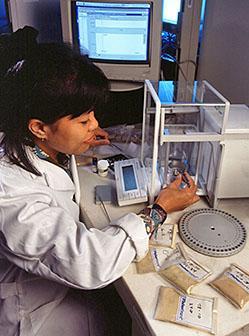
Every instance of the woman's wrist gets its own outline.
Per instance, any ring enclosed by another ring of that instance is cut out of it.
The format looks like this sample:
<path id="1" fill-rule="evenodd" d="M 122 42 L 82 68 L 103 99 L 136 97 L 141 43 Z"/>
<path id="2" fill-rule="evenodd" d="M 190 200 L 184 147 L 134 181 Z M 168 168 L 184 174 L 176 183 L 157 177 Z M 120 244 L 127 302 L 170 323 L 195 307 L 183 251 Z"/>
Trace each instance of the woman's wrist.
<path id="1" fill-rule="evenodd" d="M 156 203 L 154 203 L 152 207 L 153 211 L 154 209 L 155 214 L 157 214 L 158 218 L 158 220 L 161 224 L 166 220 L 167 216 L 167 212 L 160 204 Z"/>
<path id="2" fill-rule="evenodd" d="M 155 203 L 150 208 L 149 206 L 143 209 L 138 215 L 143 219 L 145 226 L 147 234 L 151 236 L 155 229 L 156 231 L 160 225 L 163 224 L 167 217 L 167 213 L 166 212 L 159 204 Z"/>

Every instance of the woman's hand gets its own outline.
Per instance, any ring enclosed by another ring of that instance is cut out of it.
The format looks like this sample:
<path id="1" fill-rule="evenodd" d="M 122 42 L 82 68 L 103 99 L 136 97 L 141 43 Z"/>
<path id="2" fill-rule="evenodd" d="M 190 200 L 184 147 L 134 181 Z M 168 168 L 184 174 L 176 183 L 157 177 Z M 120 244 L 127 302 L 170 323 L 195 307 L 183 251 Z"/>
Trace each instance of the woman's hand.
<path id="1" fill-rule="evenodd" d="M 182 210 L 187 207 L 199 200 L 199 196 L 196 193 L 197 187 L 192 179 L 189 174 L 185 172 L 183 177 L 188 180 L 188 185 L 183 189 L 180 188 L 181 183 L 184 182 L 182 175 L 177 176 L 174 182 L 172 182 L 169 186 L 164 189 L 162 189 L 157 198 L 155 202 L 161 206 L 167 213 Z"/>
<path id="2" fill-rule="evenodd" d="M 99 127 L 97 127 L 94 131 L 95 139 L 91 142 L 91 146 L 107 145 L 110 144 L 109 137 L 108 133 Z"/>

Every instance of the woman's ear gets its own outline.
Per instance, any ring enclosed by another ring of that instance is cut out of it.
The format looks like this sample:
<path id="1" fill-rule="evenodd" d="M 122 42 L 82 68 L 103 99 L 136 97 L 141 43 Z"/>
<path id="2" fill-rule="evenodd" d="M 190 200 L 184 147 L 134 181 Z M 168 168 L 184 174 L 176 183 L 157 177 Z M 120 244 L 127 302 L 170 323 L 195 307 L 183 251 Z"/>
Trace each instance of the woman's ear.
<path id="1" fill-rule="evenodd" d="M 45 126 L 44 122 L 43 122 L 38 119 L 30 119 L 28 125 L 28 127 L 30 131 L 34 136 L 42 141 L 44 141 L 46 139 L 46 135 Z"/>

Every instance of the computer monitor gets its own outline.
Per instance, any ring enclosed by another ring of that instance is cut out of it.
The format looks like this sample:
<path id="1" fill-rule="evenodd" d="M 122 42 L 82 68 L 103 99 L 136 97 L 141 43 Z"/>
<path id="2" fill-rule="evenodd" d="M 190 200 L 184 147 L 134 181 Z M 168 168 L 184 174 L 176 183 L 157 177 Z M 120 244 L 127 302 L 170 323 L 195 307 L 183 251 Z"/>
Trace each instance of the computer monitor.
<path id="1" fill-rule="evenodd" d="M 161 0 L 98 0 L 90 1 L 60 0 L 61 8 L 62 26 L 63 38 L 64 42 L 72 44 L 82 52 L 88 54 L 89 58 L 98 66 L 113 83 L 135 82 L 142 83 L 145 79 L 158 80 L 160 71 L 161 40 L 162 18 L 162 5 Z"/>
<path id="2" fill-rule="evenodd" d="M 170 24 L 177 25 L 178 21 L 178 14 L 181 10 L 182 2 L 182 0 L 163 0 L 163 4 L 162 17 L 163 22 Z"/>

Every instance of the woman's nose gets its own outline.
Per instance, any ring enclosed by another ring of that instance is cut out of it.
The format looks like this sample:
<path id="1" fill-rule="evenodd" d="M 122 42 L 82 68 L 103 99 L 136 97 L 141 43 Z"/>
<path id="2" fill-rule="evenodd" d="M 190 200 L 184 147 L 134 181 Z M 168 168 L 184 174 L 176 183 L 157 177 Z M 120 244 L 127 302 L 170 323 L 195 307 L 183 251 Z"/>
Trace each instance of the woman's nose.
<path id="1" fill-rule="evenodd" d="M 98 122 L 95 117 L 94 112 L 90 112 L 89 121 L 90 121 L 89 126 L 89 130 L 91 131 L 95 130 L 98 126 Z"/>

